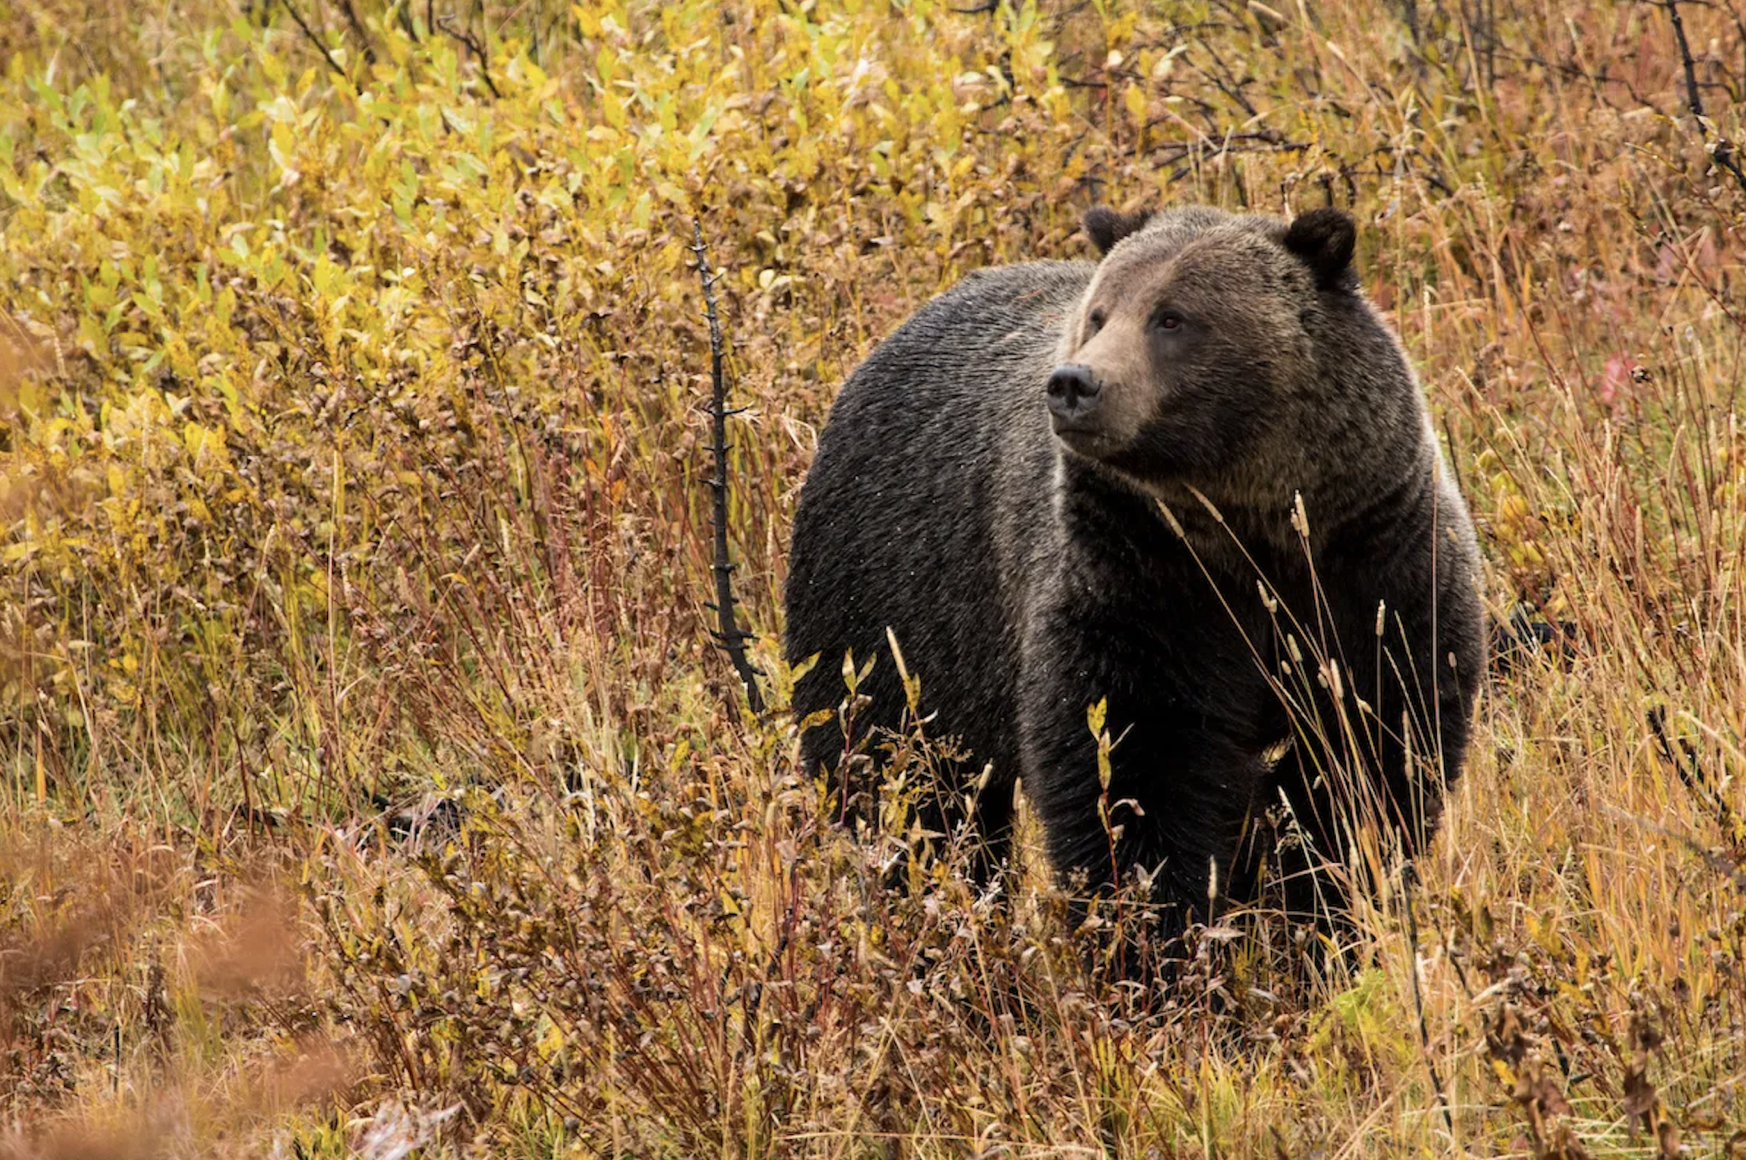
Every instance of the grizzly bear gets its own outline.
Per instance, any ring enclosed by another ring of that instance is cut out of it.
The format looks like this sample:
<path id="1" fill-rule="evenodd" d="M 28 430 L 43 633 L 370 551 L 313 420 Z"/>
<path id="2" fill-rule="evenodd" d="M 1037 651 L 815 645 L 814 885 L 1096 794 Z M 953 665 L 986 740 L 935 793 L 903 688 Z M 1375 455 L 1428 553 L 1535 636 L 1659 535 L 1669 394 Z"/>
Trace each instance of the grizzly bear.
<path id="1" fill-rule="evenodd" d="M 1343 211 L 1317 208 L 1289 222 L 1198 207 L 1131 216 L 1094 208 L 1083 222 L 1100 262 L 1047 261 L 978 271 L 922 308 L 870 354 L 837 396 L 799 500 L 785 592 L 787 660 L 819 659 L 793 689 L 805 766 L 833 778 L 846 802 L 860 793 L 843 759 L 869 731 L 900 728 L 907 700 L 888 639 L 917 679 L 926 729 L 966 755 L 944 800 L 970 803 L 988 868 L 1007 856 L 1016 782 L 1022 782 L 1064 885 L 1091 892 L 1137 877 L 1161 906 L 1168 938 L 1252 892 L 1264 860 L 1276 854 L 1288 908 L 1326 915 L 1344 904 L 1335 867 L 1361 824 L 1409 857 L 1426 842 L 1463 758 L 1483 660 L 1478 550 L 1468 513 L 1441 455 L 1416 378 L 1396 338 L 1362 294 L 1354 267 L 1355 224 Z M 859 666 L 876 657 L 851 712 L 840 712 L 845 653 Z M 936 827 L 962 822 L 947 805 L 929 818 Z M 1087 715 L 1101 705 L 1105 757 Z"/>

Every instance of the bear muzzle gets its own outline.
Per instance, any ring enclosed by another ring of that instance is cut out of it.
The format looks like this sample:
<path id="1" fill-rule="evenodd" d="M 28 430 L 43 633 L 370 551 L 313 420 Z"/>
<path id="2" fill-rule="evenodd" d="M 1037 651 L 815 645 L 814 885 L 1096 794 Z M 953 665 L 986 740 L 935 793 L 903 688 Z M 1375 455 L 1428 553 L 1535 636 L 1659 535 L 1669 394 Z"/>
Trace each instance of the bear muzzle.
<path id="1" fill-rule="evenodd" d="M 1102 397 L 1102 385 L 1089 366 L 1068 362 L 1057 367 L 1049 377 L 1046 389 L 1047 404 L 1052 418 L 1052 426 L 1057 435 L 1076 430 L 1086 430 L 1091 428 Z"/>

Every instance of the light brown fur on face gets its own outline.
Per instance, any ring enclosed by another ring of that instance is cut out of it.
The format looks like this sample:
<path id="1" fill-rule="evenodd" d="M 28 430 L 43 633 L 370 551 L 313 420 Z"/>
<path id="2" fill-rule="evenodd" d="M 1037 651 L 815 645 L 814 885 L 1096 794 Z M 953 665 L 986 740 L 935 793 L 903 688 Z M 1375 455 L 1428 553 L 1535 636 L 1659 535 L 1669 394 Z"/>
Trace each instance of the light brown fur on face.
<path id="1" fill-rule="evenodd" d="M 1119 242 L 1103 262 L 1063 332 L 1057 362 L 1088 367 L 1100 388 L 1098 404 L 1090 418 L 1074 423 L 1055 422 L 1056 435 L 1073 451 L 1101 460 L 1116 458 L 1142 440 L 1148 427 L 1175 409 L 1203 406 L 1192 381 L 1237 364 L 1234 347 L 1267 351 L 1264 379 L 1271 379 L 1295 362 L 1303 335 L 1293 304 L 1308 289 L 1306 276 L 1295 277 L 1261 220 L 1193 212 L 1164 216 Z M 1271 381 L 1248 381 L 1241 388 L 1257 401 L 1276 392 Z M 1227 347 L 1234 348 L 1224 367 L 1194 369 Z M 1175 334 L 1158 329 L 1167 314 Z"/>
<path id="2" fill-rule="evenodd" d="M 1095 382 L 1095 401 L 1063 413 L 1051 402 L 1051 427 L 1065 454 L 1095 461 L 1156 495 L 1178 497 L 1196 490 L 1226 509 L 1249 509 L 1290 532 L 1281 515 L 1301 492 L 1315 513 L 1329 513 L 1363 500 L 1366 489 L 1348 487 L 1353 459 L 1380 460 L 1390 471 L 1418 469 L 1423 456 L 1417 384 L 1387 329 L 1378 326 L 1350 271 L 1350 243 L 1308 227 L 1295 235 L 1284 221 L 1198 209 L 1164 211 L 1148 220 L 1126 219 L 1060 334 L 1056 362 Z"/>
<path id="3" fill-rule="evenodd" d="M 1097 433 L 1083 436 L 1057 429 L 1057 433 L 1072 450 L 1096 457 L 1099 448 L 1130 445 L 1150 415 L 1153 392 L 1147 388 L 1153 371 L 1146 353 L 1145 316 L 1141 311 L 1117 305 L 1099 328 L 1098 307 L 1081 310 L 1064 343 L 1060 362 L 1088 365 L 1103 388 Z"/>

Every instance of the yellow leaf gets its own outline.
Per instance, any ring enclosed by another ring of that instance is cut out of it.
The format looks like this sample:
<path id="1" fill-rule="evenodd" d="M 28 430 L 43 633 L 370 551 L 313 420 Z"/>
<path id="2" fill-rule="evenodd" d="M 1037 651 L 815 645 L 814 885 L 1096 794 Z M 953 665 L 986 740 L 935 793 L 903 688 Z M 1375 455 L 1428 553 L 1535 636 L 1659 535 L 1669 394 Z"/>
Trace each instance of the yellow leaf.
<path id="1" fill-rule="evenodd" d="M 1137 83 L 1130 83 L 1126 88 L 1124 94 L 1124 103 L 1128 112 L 1136 123 L 1142 124 L 1146 121 L 1147 106 L 1146 95 L 1142 86 Z"/>

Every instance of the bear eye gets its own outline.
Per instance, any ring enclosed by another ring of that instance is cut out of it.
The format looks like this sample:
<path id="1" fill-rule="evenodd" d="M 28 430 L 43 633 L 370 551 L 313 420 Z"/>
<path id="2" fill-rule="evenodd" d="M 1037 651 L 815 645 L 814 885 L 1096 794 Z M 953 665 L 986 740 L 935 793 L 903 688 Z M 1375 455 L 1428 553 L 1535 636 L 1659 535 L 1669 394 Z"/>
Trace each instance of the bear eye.
<path id="1" fill-rule="evenodd" d="M 1107 315 L 1103 308 L 1099 307 L 1093 309 L 1089 314 L 1087 319 L 1088 327 L 1088 337 L 1102 329 L 1107 319 Z"/>
<path id="2" fill-rule="evenodd" d="M 1153 323 L 1154 328 L 1166 332 L 1175 332 L 1181 329 L 1184 321 L 1181 315 L 1173 311 L 1166 311 L 1158 313 L 1154 318 Z"/>

